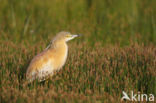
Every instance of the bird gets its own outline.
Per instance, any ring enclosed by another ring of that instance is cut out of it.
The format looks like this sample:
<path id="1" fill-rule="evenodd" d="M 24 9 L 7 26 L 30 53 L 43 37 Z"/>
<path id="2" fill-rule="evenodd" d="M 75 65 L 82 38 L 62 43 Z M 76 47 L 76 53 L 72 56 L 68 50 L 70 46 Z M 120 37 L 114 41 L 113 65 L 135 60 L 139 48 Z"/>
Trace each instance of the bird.
<path id="1" fill-rule="evenodd" d="M 64 65 L 66 61 L 68 53 L 68 47 L 67 42 L 79 36 L 79 34 L 72 34 L 69 32 L 62 31 L 62 32 L 57 33 L 55 37 L 51 41 L 49 45 L 48 45 L 46 49 L 45 49 L 40 53 L 33 58 L 30 63 L 27 69 L 26 74 L 26 80 L 27 78 L 28 82 L 31 82 L 37 79 L 37 80 L 41 81 L 40 82 L 45 80 L 53 75 L 55 71 L 59 71 Z"/>

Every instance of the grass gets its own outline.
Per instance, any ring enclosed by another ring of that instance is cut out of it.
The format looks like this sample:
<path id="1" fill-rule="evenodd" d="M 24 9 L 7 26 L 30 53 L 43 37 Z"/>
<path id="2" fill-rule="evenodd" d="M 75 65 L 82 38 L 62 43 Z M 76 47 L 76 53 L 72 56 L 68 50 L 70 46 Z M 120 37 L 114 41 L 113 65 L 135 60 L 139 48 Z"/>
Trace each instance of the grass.
<path id="1" fill-rule="evenodd" d="M 152 94 L 156 95 L 156 75 L 155 71 L 156 65 L 156 23 L 155 0 L 117 0 L 119 1 L 111 0 L 80 0 L 75 2 L 74 0 L 43 0 L 45 1 L 39 0 L 0 0 L 0 79 L 0 102 L 5 103 L 12 102 L 10 103 L 42 102 L 46 103 L 57 102 L 77 103 L 82 102 L 103 102 L 107 103 L 111 102 L 116 103 L 121 103 L 122 91 L 130 92 L 132 90 L 137 93 L 139 91 L 142 93 Z M 82 33 L 83 36 L 69 43 L 69 55 L 65 66 L 50 79 L 48 83 L 44 82 L 40 83 L 36 81 L 31 84 L 27 84 L 25 77 L 25 72 L 32 58 L 46 47 L 54 35 L 58 32 L 63 30 L 75 33 Z"/>

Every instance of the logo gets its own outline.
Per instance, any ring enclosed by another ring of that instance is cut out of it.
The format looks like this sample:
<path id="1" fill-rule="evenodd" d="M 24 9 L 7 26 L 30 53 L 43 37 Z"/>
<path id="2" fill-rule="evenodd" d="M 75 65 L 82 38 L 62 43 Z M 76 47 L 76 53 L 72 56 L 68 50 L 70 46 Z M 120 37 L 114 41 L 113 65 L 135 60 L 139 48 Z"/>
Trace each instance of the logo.
<path id="1" fill-rule="evenodd" d="M 141 94 L 139 91 L 136 95 L 132 90 L 129 96 L 125 91 L 122 91 L 123 97 L 121 98 L 122 102 L 123 100 L 134 101 L 154 101 L 154 94 Z"/>

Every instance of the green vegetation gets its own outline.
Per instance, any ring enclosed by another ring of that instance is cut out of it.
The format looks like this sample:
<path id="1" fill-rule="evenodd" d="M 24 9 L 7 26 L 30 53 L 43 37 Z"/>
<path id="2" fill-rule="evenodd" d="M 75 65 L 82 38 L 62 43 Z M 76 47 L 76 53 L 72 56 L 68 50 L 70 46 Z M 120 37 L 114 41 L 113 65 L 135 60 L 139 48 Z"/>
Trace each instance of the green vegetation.
<path id="1" fill-rule="evenodd" d="M 4 0 L 0 0 L 0 103 L 31 103 L 42 102 L 46 103 L 59 102 L 75 103 L 84 102 L 106 102 L 121 103 L 122 91 L 130 92 L 132 90 L 136 92 L 156 94 L 156 46 L 156 13 L 155 0 L 76 0 Z M 31 59 L 45 48 L 56 33 L 63 30 L 73 33 L 80 33 L 84 35 L 69 43 L 69 56 L 63 69 L 58 72 L 47 82 L 39 83 L 36 81 L 31 84 L 27 84 L 25 77 L 25 72 Z"/>

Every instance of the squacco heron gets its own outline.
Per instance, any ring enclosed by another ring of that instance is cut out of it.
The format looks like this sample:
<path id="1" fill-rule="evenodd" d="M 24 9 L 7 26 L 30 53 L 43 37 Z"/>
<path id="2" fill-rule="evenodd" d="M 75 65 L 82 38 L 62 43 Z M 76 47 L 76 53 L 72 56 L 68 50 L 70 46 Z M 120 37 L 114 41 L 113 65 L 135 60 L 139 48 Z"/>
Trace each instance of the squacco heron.
<path id="1" fill-rule="evenodd" d="M 53 75 L 54 72 L 60 70 L 63 66 L 64 65 L 67 58 L 68 50 L 67 41 L 71 40 L 78 36 L 79 35 L 72 35 L 71 33 L 67 32 L 59 32 L 56 36 L 51 42 L 50 44 L 44 51 L 40 53 L 31 60 L 33 61 L 31 61 L 26 73 L 26 77 L 29 82 L 31 82 L 36 79 L 40 81 L 42 81 L 48 78 Z"/>

